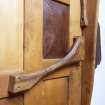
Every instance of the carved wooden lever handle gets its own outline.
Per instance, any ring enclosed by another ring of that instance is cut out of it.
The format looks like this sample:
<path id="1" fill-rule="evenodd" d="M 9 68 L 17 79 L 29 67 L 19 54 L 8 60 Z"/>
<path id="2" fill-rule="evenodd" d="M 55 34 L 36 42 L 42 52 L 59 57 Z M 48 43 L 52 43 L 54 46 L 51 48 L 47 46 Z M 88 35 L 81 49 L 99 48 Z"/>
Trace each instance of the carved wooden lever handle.
<path id="1" fill-rule="evenodd" d="M 78 38 L 76 38 L 75 43 L 74 43 L 72 48 L 70 52 L 63 58 L 58 62 L 56 64 L 52 65 L 49 67 L 42 70 L 41 71 L 27 74 L 23 73 L 23 74 L 12 75 L 10 76 L 9 85 L 8 91 L 12 93 L 15 93 L 27 90 L 31 88 L 36 84 L 44 77 L 49 74 L 57 70 L 61 67 L 66 66 L 64 65 L 70 64 L 70 62 L 73 57 L 76 53 L 80 44 L 80 39 Z"/>

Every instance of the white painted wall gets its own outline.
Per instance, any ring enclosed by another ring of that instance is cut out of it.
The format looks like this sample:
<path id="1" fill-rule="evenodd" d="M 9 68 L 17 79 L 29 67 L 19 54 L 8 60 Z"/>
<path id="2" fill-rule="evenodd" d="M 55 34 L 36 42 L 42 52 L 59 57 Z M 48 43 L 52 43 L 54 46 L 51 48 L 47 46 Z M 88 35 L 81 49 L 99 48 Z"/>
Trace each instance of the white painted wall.
<path id="1" fill-rule="evenodd" d="M 101 63 L 96 70 L 95 74 L 95 78 L 94 85 L 93 94 L 92 98 L 91 105 L 105 105 L 105 0 L 100 0 L 99 16 L 99 21 L 101 29 L 101 37 L 102 51 L 102 59 Z"/>

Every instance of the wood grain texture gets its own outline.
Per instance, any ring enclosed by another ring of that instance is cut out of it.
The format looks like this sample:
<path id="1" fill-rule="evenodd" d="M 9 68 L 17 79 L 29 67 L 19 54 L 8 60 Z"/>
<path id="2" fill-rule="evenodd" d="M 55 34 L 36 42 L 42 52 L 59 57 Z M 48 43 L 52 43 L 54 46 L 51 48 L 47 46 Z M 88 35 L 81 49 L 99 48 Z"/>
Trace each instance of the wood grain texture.
<path id="1" fill-rule="evenodd" d="M 0 105 L 23 105 L 23 95 L 19 94 L 21 95 L 18 94 L 18 95 L 11 96 L 8 92 L 8 86 L 9 78 L 9 74 L 13 74 L 14 72 L 15 71 L 11 72 L 6 73 L 8 72 L 0 74 Z M 17 73 L 18 73 L 19 72 L 17 72 Z M 15 72 L 15 73 L 16 73 L 16 72 Z"/>
<path id="2" fill-rule="evenodd" d="M 70 78 L 69 81 L 69 86 L 70 84 L 69 88 L 69 92 L 70 90 L 69 95 L 69 100 L 67 101 L 69 101 L 68 105 L 81 105 L 81 64 L 80 62 L 78 66 L 75 65 L 75 69 L 73 70 L 72 71 L 72 76 L 68 77 Z"/>
<path id="3" fill-rule="evenodd" d="M 81 6 L 81 27 L 83 28 L 87 26 L 88 26 L 88 22 L 87 11 L 87 0 L 80 0 Z"/>
<path id="4" fill-rule="evenodd" d="M 40 1 L 32 0 L 28 1 L 26 0 L 25 5 L 25 30 L 24 34 L 25 32 L 24 43 L 24 66 L 25 71 L 30 72 L 40 70 L 49 66 L 57 62 L 60 59 L 43 59 L 43 39 L 42 41 L 43 37 L 43 1 L 38 2 Z M 75 30 L 72 30 L 72 34 L 70 31 L 69 36 L 69 43 L 70 45 L 70 40 L 72 40 L 71 43 L 73 40 L 72 38 L 74 34 L 74 38 L 76 36 L 75 34 Z M 76 30 L 76 32 L 80 37 L 80 27 L 79 27 L 78 28 L 78 24 L 80 25 L 77 20 L 77 27 L 76 25 L 78 32 Z M 82 56 L 78 56 L 75 58 L 75 62 L 76 60 L 80 61 Z M 79 6 L 77 6 L 76 10 L 80 10 Z M 77 4 L 76 0 L 74 4 L 73 2 L 73 5 L 77 5 Z M 79 17 L 80 20 L 80 13 L 79 15 L 78 13 L 77 18 Z M 82 55 L 83 54 L 83 50 L 82 49 L 82 54 L 79 53 L 79 55 Z M 74 10 L 73 9 L 72 7 L 72 14 Z M 68 28 L 72 27 L 73 28 L 71 23 L 71 26 Z M 37 10 L 35 13 L 34 10 Z M 76 18 L 74 15 L 75 19 L 76 21 Z M 59 73 L 58 74 L 59 76 Z"/>
<path id="5" fill-rule="evenodd" d="M 89 24 L 87 28 L 83 29 L 83 34 L 85 37 L 85 49 L 86 53 L 85 54 L 85 59 L 82 65 L 82 70 L 83 68 L 82 73 L 82 105 L 90 105 L 92 93 L 93 87 L 95 67 L 96 47 L 96 38 L 98 18 L 98 12 L 99 0 L 88 0 L 87 3 L 88 19 Z"/>
<path id="6" fill-rule="evenodd" d="M 42 43 L 43 27 L 43 0 L 26 0 L 25 3 L 25 31 L 24 48 L 24 71 L 27 72 L 36 71 L 42 68 L 43 68 L 42 65 L 41 58 L 42 60 Z M 41 101 L 44 105 L 44 99 L 42 95 L 43 88 L 42 85 L 44 85 L 39 83 L 39 85 L 38 85 L 28 92 L 24 94 L 24 104 L 27 105 L 41 105 L 39 104 L 40 102 L 40 98 L 42 99 Z"/>
<path id="7" fill-rule="evenodd" d="M 44 69 L 41 70 L 43 71 L 35 72 L 27 74 L 24 73 L 23 75 L 23 73 L 21 74 L 10 76 L 9 86 L 8 91 L 12 93 L 17 93 L 23 91 L 28 90 L 32 88 L 34 86 L 41 80 L 45 77 L 54 72 L 56 72 L 63 67 L 67 66 L 68 64 L 69 66 L 73 64 L 71 62 L 73 57 L 74 57 L 78 50 L 80 43 L 80 39 L 77 38 L 72 49 L 71 50 L 67 55 L 58 62 L 53 65 L 50 66 Z"/>
<path id="8" fill-rule="evenodd" d="M 24 71 L 27 72 L 39 71 L 39 70 L 47 67 L 57 62 L 60 59 L 43 59 L 43 23 L 43 0 L 26 0 L 25 3 L 25 33 L 24 50 Z M 55 87 L 56 89 L 56 86 L 53 86 L 53 82 L 45 84 L 46 88 L 44 86 L 42 82 L 41 82 L 38 84 L 31 90 L 26 93 L 25 93 L 24 97 L 24 101 L 25 105 L 31 105 L 35 104 L 39 105 L 44 104 L 46 105 L 47 101 L 51 104 L 54 105 L 58 103 L 58 105 L 60 104 L 59 99 L 57 103 L 56 101 L 58 100 L 50 101 L 51 99 L 46 96 L 46 97 L 42 94 L 45 94 L 42 90 L 50 88 L 49 90 L 51 89 Z M 72 10 L 72 16 L 73 14 L 71 21 L 73 22 L 69 24 L 72 25 L 68 28 L 71 29 L 69 33 L 69 46 L 70 48 L 72 44 L 70 41 L 71 39 L 73 42 L 73 38 L 76 36 L 81 36 L 80 21 L 80 5 L 77 5 L 78 3 L 80 4 L 80 2 L 75 0 L 74 3 L 72 0 L 72 9 L 70 12 L 70 16 Z M 73 69 L 73 68 L 76 69 L 76 67 L 74 66 L 69 67 L 61 69 L 63 70 L 58 72 L 57 72 L 53 74 L 46 78 L 44 79 L 46 80 L 53 79 L 51 80 L 52 82 L 54 78 L 60 78 L 66 76 L 70 76 Z M 56 92 L 54 93 L 49 93 L 49 91 L 47 92 L 45 93 L 48 94 L 48 96 L 52 96 L 54 94 L 56 94 Z M 80 94 L 80 90 L 74 90 L 77 89 L 74 85 L 75 89 L 71 90 L 73 91 L 79 91 L 78 94 Z M 59 85 L 64 83 L 63 80 L 58 80 L 62 82 L 58 83 Z M 51 87 L 47 86 L 47 84 L 51 84 Z M 60 97 L 64 98 L 66 96 L 62 95 Z M 74 98 L 73 101 L 74 104 L 76 100 Z M 62 100 L 61 101 L 62 103 L 66 103 Z M 75 11 L 75 9 L 74 6 L 77 7 Z M 59 93 L 60 89 L 59 91 L 56 91 Z M 57 97 L 57 96 L 58 95 L 54 96 Z M 80 81 L 79 79 L 78 82 Z M 47 98 L 49 99 L 48 101 Z M 78 100 L 80 101 L 79 98 Z M 75 26 L 73 26 L 74 24 Z M 70 28 L 71 26 L 72 28 Z M 62 92 L 64 92 L 63 90 Z M 38 11 L 35 11 L 36 10 Z M 76 30 L 75 28 L 76 27 Z M 78 71 L 78 68 L 77 69 Z M 75 94 L 76 96 L 76 93 Z"/>
<path id="9" fill-rule="evenodd" d="M 8 91 L 7 93 L 8 88 L 9 76 L 10 75 L 0 75 L 0 98 L 3 98 L 8 96 Z"/>
<path id="10" fill-rule="evenodd" d="M 12 1 L 4 0 L 0 0 L 0 71 L 16 69 L 18 70 L 22 70 L 23 68 L 23 0 L 10 0 Z"/>
<path id="11" fill-rule="evenodd" d="M 43 33 L 44 31 L 43 36 L 43 54 L 44 58 L 53 58 L 51 59 L 57 58 L 61 58 L 65 56 L 67 54 L 69 37 L 69 6 L 66 5 L 55 1 L 49 0 L 44 0 L 44 20 Z"/>
<path id="12" fill-rule="evenodd" d="M 25 12 L 25 38 L 24 47 L 25 45 L 24 52 L 24 68 L 25 72 L 27 72 L 38 71 L 51 65 L 57 62 L 60 59 L 49 59 L 47 60 L 43 59 L 43 40 L 42 42 L 43 36 L 43 1 L 38 2 L 40 1 L 32 0 L 33 1 L 29 0 L 31 1 L 26 1 L 25 4 L 25 9 L 26 7 Z M 34 10 L 38 10 L 38 12 L 34 12 Z M 59 73 L 57 74 L 56 75 L 56 76 L 61 74 Z M 68 70 L 70 69 L 68 68 L 67 68 Z M 39 21 L 36 21 L 37 20 Z"/>
<path id="13" fill-rule="evenodd" d="M 80 17 L 81 9 L 80 4 L 80 0 L 70 0 L 70 20 L 69 18 L 70 22 L 69 20 L 70 24 L 69 22 L 70 25 L 69 29 L 70 27 L 69 31 L 70 29 L 70 36 L 69 39 L 70 37 L 69 41 L 70 39 L 70 44 L 68 45 L 72 46 L 73 41 L 73 37 L 74 38 L 77 36 L 82 36 L 80 24 L 80 19 L 81 15 Z"/>
<path id="14" fill-rule="evenodd" d="M 85 54 L 84 46 L 85 48 L 84 43 L 84 36 L 82 36 L 80 24 L 81 10 L 80 0 L 71 0 L 70 3 L 70 11 L 69 15 L 70 13 L 69 22 L 70 22 L 69 25 L 70 25 L 69 30 L 69 36 L 70 34 L 69 39 L 69 46 L 71 47 L 75 38 L 76 37 L 80 37 L 81 39 L 81 44 L 79 49 L 79 53 L 74 57 L 73 61 L 79 61 L 84 60 Z"/>
<path id="15" fill-rule="evenodd" d="M 0 99 L 3 98 L 9 97 L 8 89 L 9 83 L 9 81 L 10 77 L 9 79 L 10 75 L 14 74 L 18 74 L 23 72 L 22 71 L 16 70 L 10 70 L 8 71 L 2 71 L 2 73 L 0 73 Z"/>
<path id="16" fill-rule="evenodd" d="M 23 97 L 21 96 L 15 96 L 13 97 L 6 98 L 4 99 L 0 99 L 0 105 L 24 105 L 23 102 Z"/>
<path id="17" fill-rule="evenodd" d="M 69 81 L 68 77 L 64 77 L 66 78 L 60 78 L 51 80 L 45 81 L 45 95 L 46 99 L 44 100 L 46 100 L 46 104 L 49 105 L 67 105 L 68 103 L 68 93 L 69 95 L 68 91 L 69 87 L 68 89 L 68 79 Z"/>
<path id="18" fill-rule="evenodd" d="M 25 3 L 25 32 L 24 49 L 24 71 L 27 72 L 35 72 L 47 67 L 57 62 L 60 59 L 43 59 L 43 26 L 43 0 L 37 1 L 39 0 L 26 0 Z M 37 104 L 37 105 L 41 103 L 46 104 L 48 100 L 47 99 L 45 103 L 45 99 L 44 96 L 41 95 L 43 89 L 44 88 L 39 86 L 44 85 L 42 83 L 38 83 L 40 84 L 38 87 L 38 85 L 31 90 L 26 93 L 25 93 L 24 97 L 24 101 L 25 105 Z M 77 14 L 73 14 L 79 9 L 80 11 L 80 5 L 78 7 L 78 3 L 80 4 L 80 2 L 76 0 L 75 1 L 74 3 L 72 0 L 73 5 L 72 8 L 72 14 L 76 15 L 74 17 L 73 15 L 71 22 L 72 20 L 72 24 L 69 24 L 72 25 L 68 28 L 72 30 L 69 33 L 69 41 L 72 40 L 73 41 L 72 37 L 73 38 L 76 36 L 81 36 L 80 21 L 80 12 L 79 10 Z M 70 66 L 66 68 L 62 68 L 62 72 L 58 72 L 50 76 L 50 78 L 45 78 L 48 79 L 53 79 L 58 77 L 60 78 L 66 76 L 67 76 L 71 73 L 72 67 L 70 67 Z M 69 44 L 69 45 L 73 45 L 72 44 L 70 41 Z M 41 97 L 42 100 L 41 101 L 39 97 Z M 74 9 L 73 7 L 74 5 L 75 7 Z M 72 29 L 70 28 L 71 26 L 72 28 Z M 76 28 L 76 29 L 73 28 L 77 27 Z M 74 23 L 75 21 L 75 24 L 73 24 Z M 75 66 L 74 68 L 76 69 Z M 65 71 L 67 70 L 68 72 Z M 38 11 L 35 11 L 36 10 Z M 74 25 L 76 26 L 73 26 Z M 71 35 L 72 33 L 72 36 Z M 36 96 L 38 97 L 35 97 Z"/>
<path id="19" fill-rule="evenodd" d="M 43 81 L 36 85 L 32 90 L 34 90 L 35 93 L 33 94 L 32 92 L 34 91 L 31 91 L 27 92 L 31 94 L 25 94 L 29 96 L 28 100 L 26 100 L 24 104 L 27 105 L 27 102 L 31 105 L 31 104 L 36 105 L 36 104 L 39 105 L 47 105 L 45 104 L 50 105 L 67 105 L 68 89 L 68 79 L 66 78 L 55 78 L 57 79 Z M 53 102 L 52 100 L 53 97 Z"/>
<path id="20" fill-rule="evenodd" d="M 54 74 L 56 78 L 56 79 L 55 80 L 53 75 L 52 78 L 48 78 L 44 79 L 47 81 L 43 81 L 41 82 L 37 85 L 32 90 L 25 93 L 24 102 L 25 105 L 34 105 L 32 104 L 39 105 L 44 104 L 46 105 L 46 103 L 52 105 L 63 105 L 68 104 L 67 99 L 68 101 L 68 90 L 71 86 L 71 94 L 69 95 L 70 97 L 70 105 L 76 105 L 80 104 L 81 98 L 81 73 L 79 68 L 75 65 L 74 69 L 80 71 L 73 71 L 72 74 L 72 79 L 68 86 L 68 79 L 63 77 L 65 77 L 70 76 L 72 69 L 73 65 L 72 67 L 64 68 L 63 69 L 64 72 L 61 72 L 62 75 L 61 76 L 59 71 L 58 74 Z M 36 71 L 43 68 L 47 67 L 52 64 L 56 62 L 59 59 L 51 60 L 44 60 L 43 57 L 43 49 L 42 51 L 43 45 L 43 40 L 42 42 L 43 36 L 43 0 L 37 1 L 39 0 L 26 0 L 25 3 L 25 21 L 24 42 L 24 71 L 27 72 Z M 71 10 L 70 14 L 72 17 L 70 20 L 70 30 L 69 39 L 72 40 L 76 36 L 81 36 L 80 21 L 80 2 L 76 0 L 73 2 L 72 0 L 71 5 Z M 3 105 L 23 105 L 23 99 L 20 95 L 20 97 L 15 96 L 17 97 L 0 100 L 0 104 Z M 23 38 L 23 34 L 18 34 L 22 36 L 20 37 L 14 32 L 11 37 L 15 40 L 11 45 L 13 44 L 13 47 L 21 44 L 21 47 L 17 48 L 15 48 L 19 50 L 15 50 L 15 52 L 21 51 L 23 51 Z M 19 56 L 17 57 L 16 58 L 17 61 L 15 61 L 20 63 L 16 63 L 16 66 L 13 65 L 15 65 L 14 61 L 11 65 L 13 66 L 8 67 L 8 69 L 12 68 L 12 69 L 16 68 L 17 69 L 22 69 L 23 67 L 23 55 L 21 55 L 23 52 L 21 52 Z M 53 96 L 55 96 L 55 101 L 51 101 Z M 17 37 L 19 37 L 19 41 L 17 44 Z M 10 53 L 9 52 L 9 56 L 12 55 L 14 54 Z M 8 43 L 11 42 L 11 38 L 9 42 L 7 39 Z M 76 99 L 78 98 L 74 98 L 78 96 L 80 98 Z M 17 35 L 18 36 L 13 36 L 13 34 Z M 76 15 L 76 11 L 78 10 L 78 12 Z M 58 94 L 60 94 L 60 97 L 58 97 Z M 14 14 L 13 16 L 18 16 Z M 47 80 L 49 79 L 54 79 L 52 80 Z M 13 27 L 10 29 L 14 28 L 14 24 Z M 12 48 L 8 48 L 11 49 L 14 51 Z M 5 81 L 8 82 L 8 79 Z M 13 60 L 10 56 L 9 59 L 10 61 L 10 57 Z M 6 69 L 4 68 L 2 67 L 2 69 Z M 57 78 L 58 76 L 59 78 L 58 80 Z M 74 14 L 75 12 L 75 15 L 71 15 Z M 70 42 L 69 42 L 70 44 L 72 43 Z M 18 55 L 18 53 L 15 54 Z M 62 76 L 63 78 L 63 79 L 61 78 Z M 7 87 L 6 85 L 5 89 Z M 18 31 L 21 32 L 23 31 Z M 5 66 L 6 67 L 9 65 Z M 68 72 L 65 71 L 67 70 Z M 39 100 L 42 99 L 41 101 Z M 71 84 L 72 82 L 72 86 Z"/>
<path id="21" fill-rule="evenodd" d="M 22 71 L 23 69 L 23 0 L 10 0 L 12 1 L 4 0 L 0 0 L 0 98 L 3 98 L 8 96 L 8 91 L 7 93 L 8 87 L 9 75 L 10 73 L 14 73 L 16 71 Z M 17 96 L 13 98 L 0 99 L 0 105 L 23 105 L 23 100 L 22 96 L 17 97 Z M 7 75 L 4 74 L 7 73 Z"/>
<path id="22" fill-rule="evenodd" d="M 30 93 L 30 97 L 29 96 L 29 94 L 27 94 L 29 98 L 28 97 L 28 99 L 25 103 L 25 105 L 27 105 L 27 103 L 31 105 L 33 104 L 42 105 L 67 105 L 68 101 L 67 99 L 68 95 L 68 78 L 57 78 L 59 79 L 48 80 L 40 82 L 39 84 L 35 86 L 32 90 L 34 90 L 35 93 L 34 94 L 32 92 L 34 91 L 30 91 L 27 93 Z M 33 96 L 31 95 L 33 94 Z"/>

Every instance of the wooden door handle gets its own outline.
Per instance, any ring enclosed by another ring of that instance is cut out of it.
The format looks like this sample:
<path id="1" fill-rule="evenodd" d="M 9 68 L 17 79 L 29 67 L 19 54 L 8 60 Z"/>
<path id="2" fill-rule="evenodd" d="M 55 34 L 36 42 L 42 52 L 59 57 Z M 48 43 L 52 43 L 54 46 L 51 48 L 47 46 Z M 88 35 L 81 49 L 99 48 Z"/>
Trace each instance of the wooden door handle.
<path id="1" fill-rule="evenodd" d="M 9 84 L 9 86 L 8 91 L 12 93 L 15 93 L 27 90 L 31 88 L 36 84 L 44 77 L 53 72 L 58 70 L 60 68 L 68 64 L 70 64 L 73 57 L 74 56 L 75 56 L 79 47 L 80 43 L 80 38 L 76 38 L 76 40 L 75 40 L 72 48 L 68 54 L 58 62 L 56 64 L 52 65 L 49 67 L 42 70 L 41 71 L 27 74 L 24 73 L 15 75 L 10 75 Z"/>

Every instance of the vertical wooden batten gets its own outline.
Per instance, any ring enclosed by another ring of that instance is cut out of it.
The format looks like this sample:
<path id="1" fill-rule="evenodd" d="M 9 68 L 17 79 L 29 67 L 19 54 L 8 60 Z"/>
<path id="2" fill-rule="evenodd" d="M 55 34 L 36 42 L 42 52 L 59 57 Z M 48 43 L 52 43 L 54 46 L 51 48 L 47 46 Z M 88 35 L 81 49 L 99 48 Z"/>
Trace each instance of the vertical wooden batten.
<path id="1" fill-rule="evenodd" d="M 70 0 L 70 42 L 71 44 L 69 45 L 72 45 L 73 39 L 74 38 L 78 36 L 82 36 L 80 24 L 80 17 L 81 9 L 80 4 L 80 0 Z M 78 11 L 78 12 L 77 13 L 77 11 Z"/>
<path id="2" fill-rule="evenodd" d="M 42 56 L 42 43 L 43 27 L 43 0 L 25 0 L 25 30 L 24 34 L 25 33 L 24 50 L 24 71 L 26 72 L 37 71 L 37 70 L 42 68 L 41 64 L 40 63 Z M 43 91 L 43 88 L 41 88 L 40 84 L 39 84 L 30 91 L 26 92 L 24 95 L 24 103 L 25 105 L 29 105 L 36 104 L 36 102 L 38 101 L 37 98 L 36 96 L 34 100 L 33 99 L 34 94 L 38 95 L 39 96 L 40 96 L 40 91 Z M 37 97 L 40 98 L 41 98 L 41 97 Z M 38 88 L 39 86 L 39 90 Z"/>
<path id="3" fill-rule="evenodd" d="M 90 105 L 92 93 L 94 80 L 95 66 L 95 60 L 96 54 L 95 56 L 96 52 L 95 54 L 96 50 L 96 38 L 97 32 L 98 18 L 98 14 L 99 0 L 87 0 L 87 4 L 88 18 L 88 27 L 84 28 L 82 32 L 85 38 L 85 59 L 83 63 L 82 64 L 82 105 Z"/>

